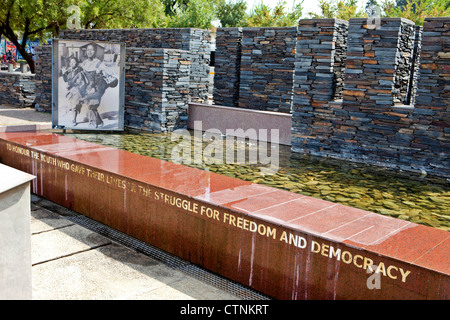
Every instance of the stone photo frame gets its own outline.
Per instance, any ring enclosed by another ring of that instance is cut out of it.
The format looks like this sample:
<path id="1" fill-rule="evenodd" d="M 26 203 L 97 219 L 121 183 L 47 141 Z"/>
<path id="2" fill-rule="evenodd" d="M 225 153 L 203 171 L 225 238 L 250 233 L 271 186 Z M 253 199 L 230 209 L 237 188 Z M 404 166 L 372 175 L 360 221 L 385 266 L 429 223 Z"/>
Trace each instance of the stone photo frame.
<path id="1" fill-rule="evenodd" d="M 91 130 L 124 131 L 125 49 L 125 44 L 116 42 L 88 41 L 82 41 L 54 39 L 52 46 L 52 124 L 54 128 L 81 130 Z"/>

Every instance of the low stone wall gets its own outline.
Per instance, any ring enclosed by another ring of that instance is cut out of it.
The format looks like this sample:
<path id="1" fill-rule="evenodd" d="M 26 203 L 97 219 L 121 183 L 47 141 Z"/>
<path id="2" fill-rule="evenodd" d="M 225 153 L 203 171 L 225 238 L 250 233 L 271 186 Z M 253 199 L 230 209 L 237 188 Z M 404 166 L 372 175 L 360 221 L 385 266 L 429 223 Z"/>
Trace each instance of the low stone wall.
<path id="1" fill-rule="evenodd" d="M 34 104 L 35 96 L 34 92 L 35 90 L 35 83 L 34 81 L 35 75 L 30 73 L 10 72 L 0 71 L 0 100 L 2 104 L 11 105 L 19 107 L 30 107 Z"/>
<path id="2" fill-rule="evenodd" d="M 210 130 L 219 130 L 222 134 L 227 135 L 264 141 L 285 145 L 291 145 L 291 115 L 286 113 L 255 110 L 206 104 L 189 103 L 189 115 L 187 125 L 188 129 L 199 129 L 203 131 Z M 196 127 L 196 121 L 201 122 Z"/>

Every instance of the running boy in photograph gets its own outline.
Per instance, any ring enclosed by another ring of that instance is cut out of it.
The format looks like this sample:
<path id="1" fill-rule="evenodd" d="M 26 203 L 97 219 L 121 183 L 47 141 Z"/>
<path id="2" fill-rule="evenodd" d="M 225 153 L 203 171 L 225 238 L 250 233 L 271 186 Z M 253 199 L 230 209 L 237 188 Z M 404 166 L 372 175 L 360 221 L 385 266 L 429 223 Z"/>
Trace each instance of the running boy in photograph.
<path id="1" fill-rule="evenodd" d="M 98 128 L 99 126 L 103 126 L 103 122 L 98 111 L 101 99 L 108 87 L 103 75 L 106 74 L 106 69 L 102 61 L 96 57 L 96 52 L 97 48 L 95 43 L 87 45 L 86 52 L 87 59 L 83 61 L 81 66 L 86 74 L 88 84 L 85 89 L 82 99 L 88 106 L 88 113 L 89 125 Z"/>

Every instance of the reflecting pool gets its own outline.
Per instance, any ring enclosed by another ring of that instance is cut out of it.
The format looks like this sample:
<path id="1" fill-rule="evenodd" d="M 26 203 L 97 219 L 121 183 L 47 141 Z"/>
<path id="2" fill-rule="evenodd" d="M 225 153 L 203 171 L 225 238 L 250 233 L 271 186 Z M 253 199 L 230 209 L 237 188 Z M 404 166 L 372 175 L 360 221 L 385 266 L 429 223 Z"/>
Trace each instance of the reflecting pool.
<path id="1" fill-rule="evenodd" d="M 291 152 L 290 146 L 274 145 L 260 143 L 259 147 L 256 141 L 240 139 L 219 139 L 192 132 L 189 137 L 170 134 L 154 134 L 142 133 L 136 134 L 129 132 L 124 134 L 80 133 L 65 133 L 65 135 L 87 141 L 117 148 L 147 156 L 179 163 L 221 174 L 334 202 L 425 225 L 450 231 L 450 182 L 445 179 L 414 175 L 372 166 L 361 165 L 321 158 L 304 156 Z M 261 157 L 255 164 L 251 155 L 267 155 L 265 163 Z M 234 152 L 234 161 L 230 161 L 230 153 Z M 241 154 L 245 154 L 245 161 L 240 158 Z M 262 154 L 261 147 L 268 147 Z M 221 152 L 219 145 L 224 146 Z"/>

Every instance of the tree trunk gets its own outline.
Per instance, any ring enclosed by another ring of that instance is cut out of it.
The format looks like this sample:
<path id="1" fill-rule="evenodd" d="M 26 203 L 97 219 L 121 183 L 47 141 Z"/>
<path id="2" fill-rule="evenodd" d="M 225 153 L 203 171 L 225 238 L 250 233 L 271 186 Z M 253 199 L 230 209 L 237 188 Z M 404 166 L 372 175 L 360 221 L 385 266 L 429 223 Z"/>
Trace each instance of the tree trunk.
<path id="1" fill-rule="evenodd" d="M 28 37 L 29 33 L 28 32 L 28 27 L 26 27 L 26 29 L 23 35 L 22 40 L 22 44 L 19 44 L 19 42 L 16 35 L 9 25 L 5 26 L 3 26 L 2 30 L 5 37 L 8 39 L 16 46 L 17 50 L 27 62 L 30 68 L 30 70 L 34 75 L 35 71 L 35 64 L 32 55 L 25 50 Z"/>
<path id="2" fill-rule="evenodd" d="M 27 52 L 25 49 L 25 46 L 22 47 L 21 45 L 17 46 L 16 44 L 16 47 L 19 52 L 26 61 L 28 64 L 30 68 L 30 72 L 34 74 L 35 72 L 35 65 L 32 54 Z"/>

